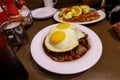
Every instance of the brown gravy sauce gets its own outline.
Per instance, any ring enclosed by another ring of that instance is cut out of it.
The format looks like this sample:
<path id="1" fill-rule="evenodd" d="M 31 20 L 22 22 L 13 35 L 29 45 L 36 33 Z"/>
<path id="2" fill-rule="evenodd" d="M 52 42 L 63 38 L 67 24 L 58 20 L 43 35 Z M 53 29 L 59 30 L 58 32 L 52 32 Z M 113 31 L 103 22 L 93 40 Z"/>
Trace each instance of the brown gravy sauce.
<path id="1" fill-rule="evenodd" d="M 80 51 L 78 47 L 77 45 L 77 47 L 69 51 L 65 52 L 53 52 L 47 49 L 44 42 L 45 42 L 45 38 L 44 40 L 42 46 L 43 44 L 43 49 L 46 55 L 48 56 L 55 61 L 60 62 L 70 61 L 78 59 L 87 53 L 87 52 L 90 48 L 90 44 L 88 43 L 87 36 L 89 35 L 86 35 L 86 36 L 83 40 L 79 40 L 79 44 L 85 47 L 83 50 L 86 50 L 81 53 L 83 54 L 79 54 L 81 55 L 75 57 L 73 56 L 72 56 L 72 60 L 66 60 L 64 59 L 66 55 L 70 56 L 71 55 L 71 51 L 74 51 L 72 53 L 73 55 L 73 53 L 76 54 L 76 50 L 78 49 Z"/>

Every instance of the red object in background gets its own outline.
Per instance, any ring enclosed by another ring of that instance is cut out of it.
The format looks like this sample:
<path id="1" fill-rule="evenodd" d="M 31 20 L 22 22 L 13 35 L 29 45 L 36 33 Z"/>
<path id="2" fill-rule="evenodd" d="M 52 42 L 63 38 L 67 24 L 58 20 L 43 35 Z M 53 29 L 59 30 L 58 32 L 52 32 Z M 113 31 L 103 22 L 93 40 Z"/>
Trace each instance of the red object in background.
<path id="1" fill-rule="evenodd" d="M 6 6 L 10 16 L 19 14 L 18 9 L 14 3 L 9 3 L 11 4 L 7 4 Z"/>
<path id="2" fill-rule="evenodd" d="M 14 3 L 14 0 L 2 0 L 2 2 L 7 4 L 12 3 Z"/>
<path id="3" fill-rule="evenodd" d="M 23 5 L 27 6 L 27 4 L 25 0 L 18 0 L 17 2 L 17 6 L 20 10 L 23 6 Z"/>
<path id="4" fill-rule="evenodd" d="M 3 49 L 5 46 L 5 41 L 3 37 L 4 36 L 0 34 L 0 54 L 1 54 Z"/>
<path id="5" fill-rule="evenodd" d="M 8 12 L 9 18 L 12 20 L 16 21 L 20 21 L 22 19 L 22 15 L 19 13 L 18 9 L 14 3 L 11 3 L 6 5 Z"/>
<path id="6" fill-rule="evenodd" d="M 2 7 L 1 3 L 0 5 L 0 24 L 1 24 L 6 21 L 8 21 L 8 18 Z"/>
<path id="7" fill-rule="evenodd" d="M 5 38 L 4 37 L 2 33 L 0 33 L 0 78 L 4 80 L 11 80 L 9 79 L 14 80 L 28 80 L 28 74 L 26 70 L 20 61 L 12 50 L 9 44 Z"/>

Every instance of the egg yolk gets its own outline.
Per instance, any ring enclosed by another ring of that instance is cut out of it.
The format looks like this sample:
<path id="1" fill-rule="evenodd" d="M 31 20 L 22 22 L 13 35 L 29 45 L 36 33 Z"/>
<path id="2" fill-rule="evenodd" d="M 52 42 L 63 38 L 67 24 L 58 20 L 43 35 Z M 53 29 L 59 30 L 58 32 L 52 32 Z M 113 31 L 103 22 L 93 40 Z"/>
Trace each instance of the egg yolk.
<path id="1" fill-rule="evenodd" d="M 70 24 L 66 23 L 60 23 L 62 24 L 58 24 L 57 27 L 60 29 L 66 29 L 70 27 Z"/>
<path id="2" fill-rule="evenodd" d="M 57 44 L 61 42 L 65 39 L 65 33 L 62 31 L 57 31 L 55 32 L 51 35 L 50 40 L 52 44 Z"/>

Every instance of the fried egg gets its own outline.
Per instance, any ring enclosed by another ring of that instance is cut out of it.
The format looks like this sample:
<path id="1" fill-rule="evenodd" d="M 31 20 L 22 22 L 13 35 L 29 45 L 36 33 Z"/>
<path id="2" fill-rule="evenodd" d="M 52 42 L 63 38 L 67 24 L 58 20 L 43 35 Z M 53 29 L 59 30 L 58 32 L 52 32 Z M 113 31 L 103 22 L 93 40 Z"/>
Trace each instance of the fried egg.
<path id="1" fill-rule="evenodd" d="M 45 39 L 45 45 L 48 50 L 55 52 L 63 52 L 68 51 L 76 47 L 79 43 L 79 39 L 85 36 L 85 34 L 78 29 L 77 28 L 77 27 L 69 23 L 61 23 L 57 24 L 57 26 L 51 28 L 48 34 Z"/>

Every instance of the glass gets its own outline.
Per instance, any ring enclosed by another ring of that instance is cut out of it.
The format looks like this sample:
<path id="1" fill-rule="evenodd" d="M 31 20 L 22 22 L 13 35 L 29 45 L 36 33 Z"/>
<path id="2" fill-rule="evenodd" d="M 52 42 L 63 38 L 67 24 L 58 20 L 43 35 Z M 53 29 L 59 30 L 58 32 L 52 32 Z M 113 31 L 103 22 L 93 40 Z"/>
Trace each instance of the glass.
<path id="1" fill-rule="evenodd" d="M 27 35 L 25 31 L 22 27 L 22 25 L 20 21 L 6 21 L 8 22 L 4 22 L 4 23 L 0 25 L 0 30 L 6 37 L 11 43 L 12 44 L 16 46 L 17 45 L 21 45 L 19 46 L 24 45 L 29 42 L 27 41 L 29 40 Z"/>
<path id="2" fill-rule="evenodd" d="M 28 8 L 29 7 L 23 6 L 21 10 L 22 18 L 22 23 L 24 27 L 24 29 L 28 29 L 32 24 L 33 23 L 33 19 L 30 11 Z"/>

